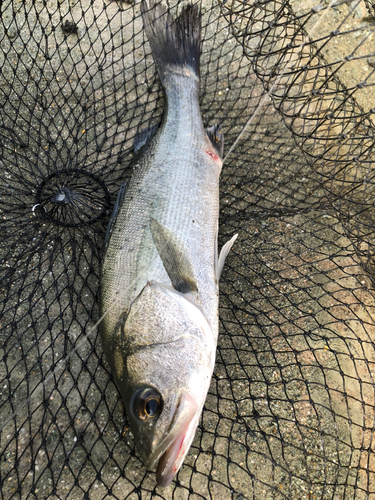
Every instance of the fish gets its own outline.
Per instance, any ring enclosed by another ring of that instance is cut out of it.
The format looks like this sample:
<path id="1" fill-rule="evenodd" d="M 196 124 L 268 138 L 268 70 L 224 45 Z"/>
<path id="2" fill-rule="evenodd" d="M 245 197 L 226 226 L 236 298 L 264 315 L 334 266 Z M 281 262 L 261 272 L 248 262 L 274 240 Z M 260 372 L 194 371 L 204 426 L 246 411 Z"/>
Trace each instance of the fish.
<path id="1" fill-rule="evenodd" d="M 133 175 L 127 185 L 121 189 L 108 230 L 101 272 L 100 302 L 101 314 L 101 336 L 104 352 L 124 404 L 139 455 L 148 470 L 156 469 L 156 483 L 164 488 L 169 485 L 182 465 L 194 438 L 210 385 L 214 367 L 218 333 L 218 317 L 219 279 L 227 255 L 237 235 L 225 244 L 218 256 L 219 180 L 222 165 L 224 138 L 220 125 L 204 128 L 199 105 L 199 66 L 201 47 L 201 13 L 196 5 L 186 5 L 175 20 L 165 7 L 152 1 L 142 0 L 141 7 L 144 28 L 164 91 L 165 106 L 160 126 L 140 133 L 134 148 L 137 152 Z"/>

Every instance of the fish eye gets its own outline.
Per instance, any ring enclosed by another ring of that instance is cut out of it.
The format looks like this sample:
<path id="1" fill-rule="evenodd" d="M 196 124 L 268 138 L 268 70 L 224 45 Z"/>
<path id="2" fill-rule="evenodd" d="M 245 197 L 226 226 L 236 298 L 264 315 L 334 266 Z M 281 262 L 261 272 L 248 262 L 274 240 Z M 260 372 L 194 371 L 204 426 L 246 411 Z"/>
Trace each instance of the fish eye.
<path id="1" fill-rule="evenodd" d="M 137 396 L 134 403 L 134 408 L 135 412 L 140 419 L 145 420 L 151 420 L 157 417 L 161 413 L 162 405 L 162 400 L 160 394 L 154 389 L 150 388 L 141 391 Z"/>

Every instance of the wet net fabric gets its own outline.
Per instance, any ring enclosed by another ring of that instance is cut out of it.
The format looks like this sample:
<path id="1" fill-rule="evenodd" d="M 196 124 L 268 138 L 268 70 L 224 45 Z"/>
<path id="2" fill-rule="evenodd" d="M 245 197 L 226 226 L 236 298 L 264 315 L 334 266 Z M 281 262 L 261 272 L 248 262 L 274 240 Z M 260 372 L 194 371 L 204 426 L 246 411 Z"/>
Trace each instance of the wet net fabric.
<path id="1" fill-rule="evenodd" d="M 5 499 L 275 499 L 375 500 L 374 424 L 375 420 L 375 303 L 374 294 L 375 170 L 374 137 L 375 95 L 374 4 L 370 0 L 346 2 L 217 1 L 202 0 L 203 47 L 201 61 L 201 108 L 205 125 L 221 122 L 225 137 L 225 162 L 221 179 L 220 246 L 236 233 L 239 234 L 221 277 L 220 332 L 214 376 L 195 440 L 175 481 L 167 489 L 155 488 L 155 474 L 146 471 L 136 452 L 122 404 L 107 367 L 97 330 L 100 265 L 106 228 L 121 184 L 130 177 L 134 137 L 137 131 L 159 123 L 163 108 L 163 94 L 142 26 L 139 5 L 119 1 L 7 0 L 0 3 L 0 360 L 0 498 Z"/>

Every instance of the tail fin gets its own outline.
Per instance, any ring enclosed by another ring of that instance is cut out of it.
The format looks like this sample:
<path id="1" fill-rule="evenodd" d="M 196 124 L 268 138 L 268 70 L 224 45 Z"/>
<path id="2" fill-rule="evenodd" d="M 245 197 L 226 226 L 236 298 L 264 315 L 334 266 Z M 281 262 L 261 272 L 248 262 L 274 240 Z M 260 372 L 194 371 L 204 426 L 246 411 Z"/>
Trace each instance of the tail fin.
<path id="1" fill-rule="evenodd" d="M 162 4 L 154 4 L 154 0 L 149 0 L 148 4 L 146 0 L 142 0 L 141 9 L 145 31 L 151 47 L 153 56 L 155 60 L 162 83 L 169 72 L 174 72 L 183 66 L 189 66 L 194 72 L 197 77 L 199 76 L 199 67 L 201 36 L 201 20 L 199 8 L 195 5 L 187 5 L 182 11 L 179 17 L 175 20 Z"/>

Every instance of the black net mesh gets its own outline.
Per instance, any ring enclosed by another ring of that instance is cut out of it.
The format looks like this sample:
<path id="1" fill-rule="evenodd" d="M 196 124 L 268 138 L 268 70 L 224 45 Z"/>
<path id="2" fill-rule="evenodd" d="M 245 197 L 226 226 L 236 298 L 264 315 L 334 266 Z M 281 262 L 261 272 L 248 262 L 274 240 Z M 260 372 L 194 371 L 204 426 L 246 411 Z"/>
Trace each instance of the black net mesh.
<path id="1" fill-rule="evenodd" d="M 95 325 L 99 318 L 97 303 L 101 257 L 105 232 L 119 187 L 131 174 L 132 144 L 136 131 L 159 122 L 163 108 L 162 91 L 142 25 L 139 5 L 107 0 L 3 0 L 0 4 L 0 209 L 1 220 L 0 385 L 0 482 L 2 499 L 274 499 L 375 500 L 374 422 L 375 418 L 375 303 L 374 294 L 375 248 L 375 177 L 374 132 L 375 94 L 374 3 L 370 0 L 318 3 L 312 0 L 200 1 L 203 17 L 203 50 L 201 62 L 201 109 L 206 125 L 221 122 L 225 135 L 225 162 L 221 179 L 221 244 L 238 231 L 239 237 L 228 258 L 221 282 L 220 332 L 214 376 L 195 440 L 175 481 L 167 489 L 155 488 L 155 475 L 146 471 L 137 454 L 122 404 L 108 370 Z"/>

